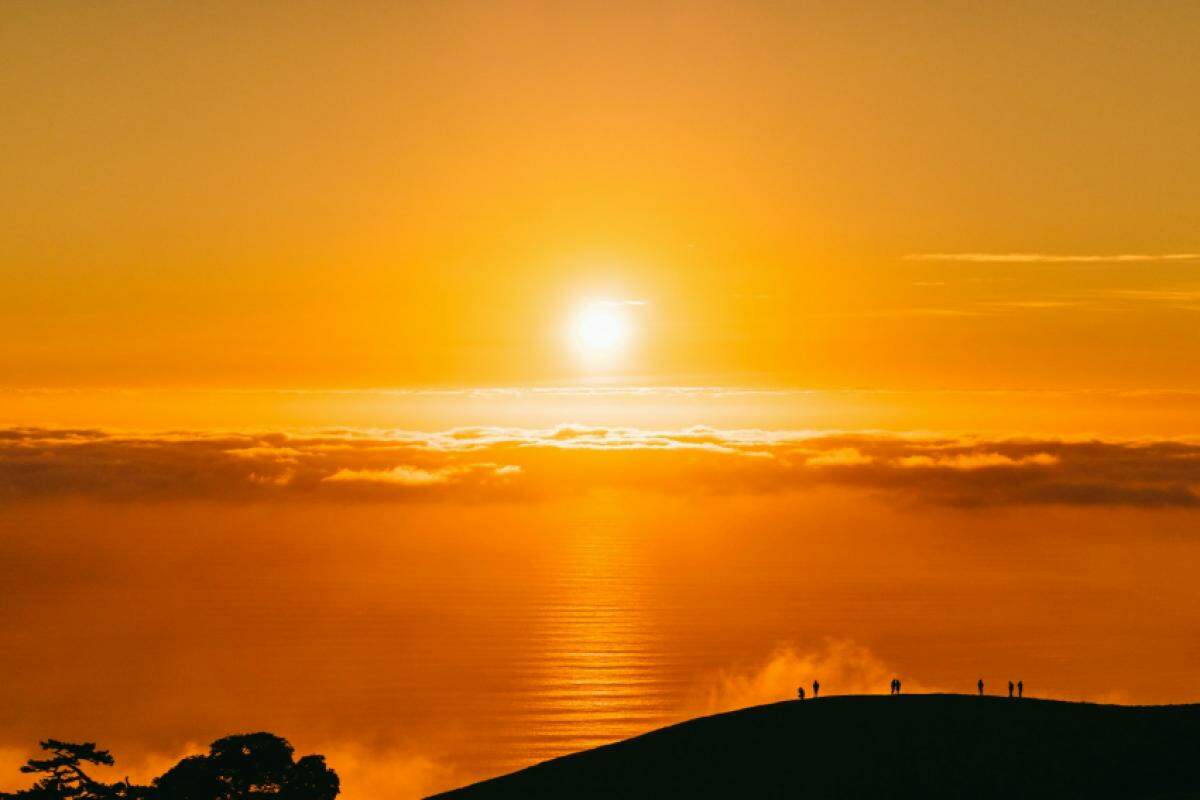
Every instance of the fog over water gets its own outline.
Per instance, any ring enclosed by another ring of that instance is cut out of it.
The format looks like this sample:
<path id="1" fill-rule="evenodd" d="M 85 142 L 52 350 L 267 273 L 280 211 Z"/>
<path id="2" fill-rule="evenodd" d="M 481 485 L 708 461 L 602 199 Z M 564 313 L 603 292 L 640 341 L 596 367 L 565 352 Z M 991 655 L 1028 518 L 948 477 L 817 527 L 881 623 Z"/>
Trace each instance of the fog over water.
<path id="1" fill-rule="evenodd" d="M 227 732 L 269 729 L 291 738 L 300 750 L 325 752 L 344 777 L 347 798 L 416 794 L 505 771 L 702 713 L 791 697 L 797 684 L 820 678 L 823 693 L 882 691 L 893 674 L 904 676 L 906 689 L 969 691 L 980 674 L 994 687 L 1021 677 L 1032 695 L 1137 702 L 1195 701 L 1194 673 L 1200 664 L 1200 593 L 1190 579 L 1200 558 L 1192 510 L 1053 506 L 967 509 L 899 502 L 877 492 L 833 487 L 766 493 L 622 489 L 585 490 L 554 499 L 389 502 L 357 499 L 263 501 L 62 499 L 9 502 L 0 511 L 1 646 L 12 655 L 0 668 L 0 786 L 20 785 L 15 766 L 39 737 L 85 738 L 115 749 L 121 772 L 147 778 L 176 757 Z"/>

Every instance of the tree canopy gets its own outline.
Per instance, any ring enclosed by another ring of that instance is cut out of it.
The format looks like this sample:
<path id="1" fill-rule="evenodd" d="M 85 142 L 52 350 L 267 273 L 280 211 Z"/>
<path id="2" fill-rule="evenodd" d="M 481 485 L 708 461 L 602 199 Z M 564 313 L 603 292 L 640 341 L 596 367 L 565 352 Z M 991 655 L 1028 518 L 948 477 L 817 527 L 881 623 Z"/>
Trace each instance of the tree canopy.
<path id="1" fill-rule="evenodd" d="M 278 800 L 333 800 L 340 791 L 339 778 L 320 755 L 306 755 L 295 761 L 293 748 L 287 740 L 270 733 L 260 732 L 225 737 L 212 743 L 207 754 L 186 757 L 148 786 L 131 784 L 128 780 L 112 783 L 99 782 L 84 771 L 83 764 L 114 766 L 114 759 L 108 751 L 98 749 L 94 742 L 72 743 L 49 739 L 39 744 L 47 754 L 44 758 L 32 758 L 21 768 L 22 772 L 41 776 L 30 788 L 11 793 L 0 793 L 0 800 L 253 800 L 260 797 Z"/>

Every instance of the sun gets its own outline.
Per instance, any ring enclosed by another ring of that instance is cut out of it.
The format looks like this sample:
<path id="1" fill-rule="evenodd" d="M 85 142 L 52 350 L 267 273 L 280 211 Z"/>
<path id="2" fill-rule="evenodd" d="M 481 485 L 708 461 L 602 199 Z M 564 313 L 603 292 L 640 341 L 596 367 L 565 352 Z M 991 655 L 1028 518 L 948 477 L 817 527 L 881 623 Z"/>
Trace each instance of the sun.
<path id="1" fill-rule="evenodd" d="M 631 326 L 626 309 L 617 303 L 594 301 L 579 307 L 571 318 L 569 336 L 572 349 L 583 358 L 590 361 L 606 360 L 618 355 L 626 349 L 631 335 Z"/>

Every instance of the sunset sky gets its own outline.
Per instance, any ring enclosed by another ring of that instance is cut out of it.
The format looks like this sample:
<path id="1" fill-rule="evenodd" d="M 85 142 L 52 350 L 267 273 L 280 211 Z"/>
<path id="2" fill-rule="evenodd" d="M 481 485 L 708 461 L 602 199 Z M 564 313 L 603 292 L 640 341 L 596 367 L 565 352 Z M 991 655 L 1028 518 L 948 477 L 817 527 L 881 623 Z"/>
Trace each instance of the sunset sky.
<path id="1" fill-rule="evenodd" d="M 557 336 L 570 307 L 595 297 L 639 300 L 636 343 L 615 375 L 627 383 L 881 388 L 1200 389 L 1197 261 L 1200 164 L 1193 151 L 1200 122 L 1200 10 L 1190 3 L 805 4 L 781 3 L 94 4 L 9 3 L 3 12 L 4 188 L 2 379 L 6 386 L 326 387 L 554 384 L 583 378 Z"/>
<path id="2" fill-rule="evenodd" d="M 787 698 L 816 671 L 830 691 L 877 691 L 897 672 L 915 689 L 969 690 L 980 672 L 995 683 L 1023 676 L 1036 695 L 1130 702 L 1200 701 L 1200 540 L 1200 4 L 1183 2 L 700 2 L 16 2 L 0 10 L 0 653 L 0 790 L 22 785 L 16 767 L 41 737 L 89 739 L 115 750 L 119 772 L 146 779 L 221 735 L 265 728 L 330 757 L 350 800 L 416 796 L 717 709 Z"/>

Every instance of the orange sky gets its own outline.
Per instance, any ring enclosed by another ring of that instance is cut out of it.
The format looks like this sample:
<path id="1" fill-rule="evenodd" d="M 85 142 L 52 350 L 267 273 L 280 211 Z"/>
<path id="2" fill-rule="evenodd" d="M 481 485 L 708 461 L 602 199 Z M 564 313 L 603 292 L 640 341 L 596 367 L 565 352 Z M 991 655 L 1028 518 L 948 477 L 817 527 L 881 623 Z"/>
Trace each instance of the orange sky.
<path id="1" fill-rule="evenodd" d="M 166 4 L 8 3 L 0 30 L 4 107 L 0 255 L 0 381 L 6 386 L 338 387 L 547 385 L 602 379 L 623 383 L 877 388 L 1200 389 L 1200 258 L 1200 161 L 1196 152 L 1200 11 L 1186 3 L 825 4 L 711 3 Z M 573 306 L 591 297 L 638 299 L 634 346 L 599 376 L 573 360 L 560 332 Z M 912 258 L 966 253 L 985 258 Z M 1031 254 L 1000 262 L 987 254 Z"/>
<path id="2" fill-rule="evenodd" d="M 897 673 L 911 689 L 957 691 L 1024 677 L 1033 696 L 1149 703 L 1198 699 L 1200 446 L 1200 4 L 1180 2 L 478 2 L 11 2 L 0 7 L 0 654 L 0 790 L 22 785 L 16 767 L 45 736 L 93 740 L 116 751 L 119 774 L 146 780 L 220 735 L 266 728 L 329 756 L 351 800 L 408 798 L 701 713 L 787 697 L 815 676 L 830 693 L 875 691 Z"/>

